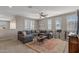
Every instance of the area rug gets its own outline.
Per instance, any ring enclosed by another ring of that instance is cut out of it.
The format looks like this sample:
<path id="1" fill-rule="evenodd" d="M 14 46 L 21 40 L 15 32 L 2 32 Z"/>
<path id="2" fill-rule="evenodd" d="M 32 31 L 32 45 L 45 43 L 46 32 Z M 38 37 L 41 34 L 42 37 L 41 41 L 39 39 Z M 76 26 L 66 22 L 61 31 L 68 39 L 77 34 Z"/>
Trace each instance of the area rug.
<path id="1" fill-rule="evenodd" d="M 47 39 L 49 40 L 45 40 L 43 43 L 39 44 L 39 42 L 26 43 L 25 45 L 34 50 L 40 53 L 42 52 L 43 53 L 61 53 L 65 52 L 65 51 L 67 48 L 66 44 L 67 46 L 67 42 L 65 41 L 63 41 L 59 39 Z"/>

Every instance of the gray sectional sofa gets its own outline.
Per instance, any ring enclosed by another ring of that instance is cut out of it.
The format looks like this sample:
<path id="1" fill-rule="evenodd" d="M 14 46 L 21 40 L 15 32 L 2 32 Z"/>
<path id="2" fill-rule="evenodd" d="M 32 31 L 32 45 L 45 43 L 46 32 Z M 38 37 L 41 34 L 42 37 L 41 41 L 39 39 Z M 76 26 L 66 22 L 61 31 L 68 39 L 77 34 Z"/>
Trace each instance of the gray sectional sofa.
<path id="1" fill-rule="evenodd" d="M 32 42 L 34 37 L 38 36 L 40 33 L 45 33 L 42 35 L 47 36 L 47 39 L 53 38 L 53 32 L 51 31 L 38 31 L 40 32 L 32 31 L 18 31 L 18 41 L 19 39 L 22 43 L 26 44 L 24 43 Z"/>

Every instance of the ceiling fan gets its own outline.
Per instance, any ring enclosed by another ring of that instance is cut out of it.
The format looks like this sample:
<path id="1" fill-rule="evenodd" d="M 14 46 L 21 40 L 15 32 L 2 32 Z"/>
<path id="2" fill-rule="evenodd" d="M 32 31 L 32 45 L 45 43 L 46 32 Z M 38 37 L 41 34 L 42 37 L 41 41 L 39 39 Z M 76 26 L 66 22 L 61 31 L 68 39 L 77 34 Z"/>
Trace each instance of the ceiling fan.
<path id="1" fill-rule="evenodd" d="M 40 17 L 40 18 L 44 18 L 48 16 L 49 15 L 44 12 L 46 10 L 44 9 L 39 13 L 38 13 Z M 33 6 L 28 6 L 28 8 L 33 8 Z"/>
<path id="2" fill-rule="evenodd" d="M 49 16 L 48 15 L 48 14 L 43 13 L 45 12 L 40 12 L 39 14 L 41 19 L 42 18 Z"/>

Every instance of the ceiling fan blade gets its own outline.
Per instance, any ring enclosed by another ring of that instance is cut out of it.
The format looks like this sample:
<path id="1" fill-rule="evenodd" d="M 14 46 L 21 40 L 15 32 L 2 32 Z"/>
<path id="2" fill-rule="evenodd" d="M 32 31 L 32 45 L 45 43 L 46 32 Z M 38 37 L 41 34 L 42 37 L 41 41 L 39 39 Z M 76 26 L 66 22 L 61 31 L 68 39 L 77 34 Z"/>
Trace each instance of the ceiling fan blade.
<path id="1" fill-rule="evenodd" d="M 40 17 L 40 18 L 45 17 L 49 14 L 45 14 L 42 12 L 39 13 Z"/>

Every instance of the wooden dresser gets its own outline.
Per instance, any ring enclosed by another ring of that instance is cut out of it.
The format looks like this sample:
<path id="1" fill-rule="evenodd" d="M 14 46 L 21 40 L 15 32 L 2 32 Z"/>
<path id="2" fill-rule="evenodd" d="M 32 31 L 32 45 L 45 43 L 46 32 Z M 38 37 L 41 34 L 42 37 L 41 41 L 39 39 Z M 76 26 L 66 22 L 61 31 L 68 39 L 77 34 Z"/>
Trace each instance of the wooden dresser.
<path id="1" fill-rule="evenodd" d="M 79 40 L 77 36 L 69 36 L 69 53 L 79 53 Z"/>

